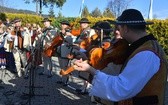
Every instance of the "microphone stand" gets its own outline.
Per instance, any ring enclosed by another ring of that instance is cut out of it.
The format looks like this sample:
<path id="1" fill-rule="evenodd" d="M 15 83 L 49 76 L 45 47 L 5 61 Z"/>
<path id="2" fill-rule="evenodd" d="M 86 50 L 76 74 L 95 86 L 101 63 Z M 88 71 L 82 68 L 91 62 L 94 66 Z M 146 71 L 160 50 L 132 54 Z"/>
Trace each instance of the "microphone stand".
<path id="1" fill-rule="evenodd" d="M 30 64 L 31 68 L 30 66 L 29 75 L 30 80 L 29 78 L 29 84 L 28 89 L 29 87 L 29 93 L 23 93 L 24 95 L 23 94 L 24 97 L 22 98 L 27 98 L 26 96 L 28 96 L 28 97 L 28 101 L 29 105 L 31 105 L 31 98 L 34 96 L 49 96 L 44 94 L 42 95 L 36 94 L 34 93 L 35 89 L 33 88 L 43 88 L 41 87 L 35 87 L 34 83 L 35 81 L 34 82 L 35 74 L 35 68 L 36 70 L 35 64 L 36 60 L 35 62 L 35 52 L 38 50 L 34 49 L 31 53 L 29 59 L 28 57 L 27 63 L 25 67 L 26 69 L 29 65 Z"/>

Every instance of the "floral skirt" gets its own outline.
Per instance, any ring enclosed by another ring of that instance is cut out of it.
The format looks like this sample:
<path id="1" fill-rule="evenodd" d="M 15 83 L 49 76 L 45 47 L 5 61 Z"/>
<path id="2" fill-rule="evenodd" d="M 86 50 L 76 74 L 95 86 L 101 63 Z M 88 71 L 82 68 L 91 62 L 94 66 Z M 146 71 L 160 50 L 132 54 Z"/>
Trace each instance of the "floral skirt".
<path id="1" fill-rule="evenodd" d="M 6 53 L 4 48 L 2 48 L 4 47 L 0 48 L 0 68 L 2 66 L 6 66 Z"/>

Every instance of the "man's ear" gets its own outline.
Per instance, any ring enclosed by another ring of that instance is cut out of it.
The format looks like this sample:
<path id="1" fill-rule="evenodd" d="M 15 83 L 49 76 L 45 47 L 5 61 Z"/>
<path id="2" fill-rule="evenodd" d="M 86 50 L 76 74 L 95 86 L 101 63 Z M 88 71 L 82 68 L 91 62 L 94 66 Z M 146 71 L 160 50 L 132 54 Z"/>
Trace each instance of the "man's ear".
<path id="1" fill-rule="evenodd" d="M 124 27 L 124 33 L 128 33 L 129 31 L 129 27 L 128 29 L 127 25 L 124 25 L 123 29 Z"/>

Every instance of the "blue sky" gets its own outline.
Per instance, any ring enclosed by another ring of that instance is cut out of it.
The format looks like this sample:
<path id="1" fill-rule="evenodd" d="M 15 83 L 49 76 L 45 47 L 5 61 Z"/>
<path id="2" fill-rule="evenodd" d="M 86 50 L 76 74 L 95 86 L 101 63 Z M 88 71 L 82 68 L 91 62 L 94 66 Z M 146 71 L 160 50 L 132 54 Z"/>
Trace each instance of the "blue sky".
<path id="1" fill-rule="evenodd" d="M 57 15 L 60 10 L 63 16 L 70 17 L 75 17 L 79 15 L 79 12 L 81 4 L 81 0 L 67 0 L 67 1 L 63 6 L 61 9 L 59 8 L 54 7 L 55 15 Z M 168 18 L 168 9 L 167 4 L 168 6 L 168 0 L 153 0 L 153 15 L 159 19 L 163 19 Z M 3 4 L 8 7 L 10 7 L 18 9 L 25 9 L 35 11 L 35 4 L 31 3 L 29 4 L 25 4 L 23 0 L 0 0 L 4 2 Z M 140 10 L 145 18 L 149 17 L 148 16 L 149 6 L 150 0 L 132 0 L 128 8 L 134 8 Z M 84 5 L 86 5 L 88 7 L 89 11 L 90 12 L 94 10 L 97 6 L 102 12 L 106 8 L 109 0 L 85 0 Z M 43 7 L 43 13 L 48 14 L 49 8 L 47 8 Z"/>

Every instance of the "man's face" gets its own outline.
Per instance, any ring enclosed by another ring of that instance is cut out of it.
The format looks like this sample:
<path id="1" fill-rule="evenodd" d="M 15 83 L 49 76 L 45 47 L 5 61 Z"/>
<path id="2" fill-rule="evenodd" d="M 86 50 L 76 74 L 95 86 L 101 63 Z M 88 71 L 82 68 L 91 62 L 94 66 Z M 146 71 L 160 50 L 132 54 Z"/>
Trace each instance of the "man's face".
<path id="1" fill-rule="evenodd" d="M 125 35 L 124 30 L 125 32 L 125 30 L 123 25 L 118 25 L 117 28 L 118 26 L 118 30 L 120 33 L 121 37 L 123 37 L 124 39 Z"/>
<path id="2" fill-rule="evenodd" d="M 50 22 L 49 21 L 45 21 L 44 24 L 45 27 L 49 27 L 50 26 Z"/>
<path id="3" fill-rule="evenodd" d="M 20 27 L 21 25 L 21 21 L 19 21 L 15 23 L 16 28 L 17 27 Z"/>
<path id="4" fill-rule="evenodd" d="M 68 25 L 65 24 L 61 24 L 61 32 L 65 34 L 66 30 L 67 27 L 68 29 Z"/>
<path id="5" fill-rule="evenodd" d="M 80 23 L 81 28 L 84 29 L 88 27 L 90 25 L 87 23 Z"/>
<path id="6" fill-rule="evenodd" d="M 69 26 L 65 24 L 61 24 L 61 29 L 63 29 L 63 30 L 67 28 Z"/>

